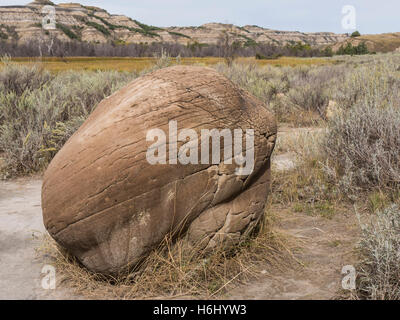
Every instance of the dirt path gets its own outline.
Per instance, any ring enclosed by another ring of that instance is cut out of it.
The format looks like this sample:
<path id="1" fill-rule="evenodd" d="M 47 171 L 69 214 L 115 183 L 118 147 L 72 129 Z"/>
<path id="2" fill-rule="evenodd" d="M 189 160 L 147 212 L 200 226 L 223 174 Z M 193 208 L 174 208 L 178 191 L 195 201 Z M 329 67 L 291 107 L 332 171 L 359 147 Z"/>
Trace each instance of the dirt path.
<path id="1" fill-rule="evenodd" d="M 44 290 L 41 285 L 42 279 L 46 274 L 40 274 L 45 263 L 35 255 L 35 250 L 40 244 L 39 238 L 45 231 L 42 220 L 41 205 L 41 179 L 23 179 L 6 182 L 0 180 L 0 299 L 72 299 L 77 297 L 64 289 Z"/>
<path id="2" fill-rule="evenodd" d="M 251 283 L 234 289 L 226 298 L 233 299 L 260 299 L 264 300 L 285 299 L 310 299 L 314 300 L 327 299 L 334 299 L 341 288 L 341 284 L 343 276 L 341 272 L 344 265 L 353 265 L 355 261 L 354 246 L 357 240 L 358 229 L 355 215 L 346 214 L 342 212 L 338 212 L 333 219 L 329 219 L 318 216 L 312 216 L 302 213 L 294 213 L 285 208 L 279 208 L 282 210 L 278 213 L 275 230 L 296 244 L 294 254 L 299 263 L 294 263 L 292 267 L 282 272 L 277 270 L 261 272 L 258 278 Z"/>

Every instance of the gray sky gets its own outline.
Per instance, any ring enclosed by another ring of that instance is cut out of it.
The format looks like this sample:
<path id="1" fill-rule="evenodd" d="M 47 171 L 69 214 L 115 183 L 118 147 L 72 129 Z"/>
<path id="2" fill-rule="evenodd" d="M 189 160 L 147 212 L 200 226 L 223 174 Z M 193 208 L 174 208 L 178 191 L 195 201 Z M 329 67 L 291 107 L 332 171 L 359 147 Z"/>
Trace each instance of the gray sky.
<path id="1" fill-rule="evenodd" d="M 344 30 L 341 23 L 343 16 L 342 11 L 343 5 L 353 5 L 356 10 L 356 17 L 357 29 L 362 33 L 400 32 L 400 0 L 394 0 L 270 0 L 142 0 L 138 1 L 120 0 L 71 0 L 69 1 L 52 1 L 56 3 L 71 2 L 79 2 L 85 5 L 94 5 L 105 9 L 111 14 L 124 14 L 147 24 L 158 26 L 196 26 L 210 22 L 217 22 L 232 23 L 238 25 L 257 25 L 268 28 L 281 30 L 311 32 L 322 31 L 329 31 L 338 33 L 351 32 L 352 30 Z M 27 3 L 31 0 L 0 0 L 0 5 L 19 5 Z"/>

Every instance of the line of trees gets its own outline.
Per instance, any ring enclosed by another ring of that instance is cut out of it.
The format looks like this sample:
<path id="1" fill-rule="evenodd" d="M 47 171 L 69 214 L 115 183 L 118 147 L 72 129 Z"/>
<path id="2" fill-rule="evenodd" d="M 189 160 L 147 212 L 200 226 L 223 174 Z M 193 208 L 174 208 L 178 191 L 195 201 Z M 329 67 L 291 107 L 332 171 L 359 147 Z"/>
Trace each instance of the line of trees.
<path id="1" fill-rule="evenodd" d="M 367 47 L 365 42 L 362 42 L 355 46 L 353 44 L 349 42 L 346 46 L 341 46 L 336 53 L 338 55 L 361 55 L 368 54 L 370 53 Z"/>
<path id="2" fill-rule="evenodd" d="M 0 40 L 0 56 L 7 55 L 14 57 L 26 57 L 49 56 L 61 57 L 72 56 L 115 57 L 145 57 L 154 56 L 163 50 L 169 55 L 175 57 L 179 56 L 184 57 L 223 57 L 228 60 L 238 56 L 247 57 L 255 57 L 258 59 L 271 59 L 283 56 L 308 57 L 329 57 L 335 55 L 358 55 L 370 53 L 364 41 L 355 46 L 350 43 L 340 47 L 337 52 L 334 52 L 331 47 L 317 48 L 301 42 L 291 42 L 285 45 L 274 43 L 257 43 L 253 41 L 234 41 L 229 32 L 222 33 L 217 44 L 203 44 L 195 42 L 184 45 L 177 43 L 167 43 L 157 42 L 149 43 L 129 44 L 119 41 L 112 41 L 105 43 L 89 43 L 76 40 L 68 41 L 62 41 L 56 37 L 39 37 L 26 42 Z"/>
<path id="3" fill-rule="evenodd" d="M 253 42 L 230 42 L 222 37 L 220 41 L 216 44 L 203 44 L 194 42 L 187 45 L 183 45 L 178 43 L 165 43 L 155 42 L 151 43 L 129 44 L 115 42 L 101 43 L 92 43 L 77 41 L 71 41 L 65 42 L 55 38 L 43 37 L 22 43 L 15 41 L 0 41 L 0 57 L 6 54 L 15 57 L 23 57 L 46 56 L 64 57 L 69 56 L 117 57 L 148 57 L 159 53 L 162 49 L 171 56 L 192 57 L 226 57 L 227 55 L 249 57 L 253 57 L 257 55 L 259 58 L 285 56 L 310 57 L 332 56 L 331 50 L 314 48 L 306 44 L 298 43 L 293 43 L 286 45 L 282 45 L 270 43 L 266 44 L 261 44 Z"/>

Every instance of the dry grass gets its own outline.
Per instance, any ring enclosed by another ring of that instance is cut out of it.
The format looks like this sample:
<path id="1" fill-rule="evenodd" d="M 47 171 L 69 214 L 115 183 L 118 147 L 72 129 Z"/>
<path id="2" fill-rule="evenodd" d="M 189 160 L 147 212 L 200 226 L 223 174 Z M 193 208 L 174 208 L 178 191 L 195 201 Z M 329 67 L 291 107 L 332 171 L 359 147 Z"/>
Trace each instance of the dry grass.
<path id="1" fill-rule="evenodd" d="M 400 247 L 400 211 L 398 205 L 392 205 L 381 211 L 379 211 L 365 223 L 361 222 L 362 236 L 358 247 L 360 254 L 360 261 L 357 267 L 358 271 L 357 292 L 352 298 L 360 299 L 379 300 L 400 300 L 400 285 L 399 281 L 400 273 L 400 257 L 399 253 Z"/>
<path id="2" fill-rule="evenodd" d="M 272 157 L 273 161 L 272 190 L 270 198 L 272 203 L 291 207 L 296 212 L 307 212 L 311 214 L 318 212 L 323 216 L 330 217 L 337 207 L 348 207 L 351 214 L 355 214 L 353 206 L 355 205 L 361 213 L 373 214 L 393 203 L 400 203 L 400 193 L 397 189 L 392 190 L 376 187 L 368 190 L 358 189 L 357 194 L 345 192 L 340 183 L 331 177 L 330 158 L 324 150 L 324 143 L 331 134 L 328 129 L 323 127 L 301 128 L 294 128 L 282 127 L 279 132 L 276 146 Z M 283 159 L 290 158 L 295 165 L 285 170 L 279 169 L 277 162 L 284 155 Z"/>
<path id="3" fill-rule="evenodd" d="M 328 122 L 328 134 L 323 143 L 323 151 L 329 161 L 329 175 L 333 182 L 340 187 L 342 193 L 353 197 L 358 197 L 360 191 L 372 191 L 377 188 L 391 192 L 397 192 L 400 180 L 400 158 L 398 152 L 400 145 L 400 132 L 399 128 L 400 116 L 399 108 L 400 98 L 399 94 L 400 82 L 398 65 L 400 60 L 400 55 L 382 55 L 377 59 L 362 64 L 344 77 L 342 84 L 337 89 L 333 99 L 337 101 L 340 112 Z"/>
<path id="4" fill-rule="evenodd" d="M 286 128 L 282 128 L 278 134 L 277 144 L 273 156 L 273 160 L 283 154 L 289 154 L 296 164 L 294 167 L 287 170 L 277 170 L 276 163 L 273 162 L 272 168 L 274 172 L 273 176 L 271 197 L 273 202 L 283 205 L 301 205 L 305 206 L 309 204 L 317 206 L 328 201 L 339 201 L 339 196 L 336 192 L 334 185 L 329 184 L 324 172 L 324 156 L 321 152 L 320 144 L 326 132 L 323 128 L 300 128 L 294 129 Z"/>
<path id="5" fill-rule="evenodd" d="M 48 235 L 44 236 L 41 247 L 37 249 L 37 254 L 45 258 L 47 263 L 55 266 L 57 273 L 57 286 L 66 286 L 73 289 L 76 294 L 84 298 L 99 299 L 175 299 L 183 298 L 200 299 L 217 299 L 223 297 L 227 290 L 238 284 L 242 284 L 257 277 L 260 273 L 260 265 L 282 270 L 291 264 L 296 263 L 290 249 L 291 245 L 289 241 L 271 230 L 271 215 L 267 214 L 265 223 L 257 230 L 257 234 L 241 244 L 234 249 L 227 251 L 222 247 L 207 255 L 203 255 L 200 251 L 186 251 L 183 240 L 179 240 L 174 243 L 168 237 L 147 258 L 140 267 L 118 276 L 112 277 L 92 273 L 64 250 L 57 245 Z"/>
<path id="6" fill-rule="evenodd" d="M 348 291 L 341 290 L 337 294 L 336 299 L 346 299 L 357 300 L 361 299 L 382 300 L 398 300 L 400 296 L 399 273 L 400 275 L 399 260 L 400 235 L 399 212 L 400 194 L 398 190 L 388 190 L 377 185 L 370 190 L 357 189 L 357 195 L 350 200 L 337 181 L 332 181 L 327 175 L 325 163 L 327 157 L 322 147 L 325 140 L 325 131 L 330 138 L 330 131 L 311 129 L 295 130 L 286 128 L 279 138 L 277 144 L 275 157 L 290 152 L 296 160 L 297 166 L 290 170 L 276 172 L 273 176 L 271 202 L 275 205 L 281 204 L 293 212 L 300 212 L 312 216 L 319 216 L 329 219 L 333 218 L 337 212 L 342 211 L 350 215 L 358 214 L 361 233 L 359 243 L 354 243 L 354 253 L 357 260 L 356 266 L 357 276 L 356 290 Z M 367 125 L 374 128 L 378 127 L 380 118 L 375 116 L 375 126 Z M 396 135 L 392 132 L 385 140 L 395 139 Z M 388 117 L 394 121 L 396 117 L 388 113 Z M 366 146 L 361 145 L 362 150 L 369 150 Z M 341 130 L 349 135 L 349 130 Z M 375 136 L 386 136 L 381 133 Z M 353 137 L 351 141 L 359 141 Z M 369 152 L 370 158 L 374 152 Z"/>
<path id="7" fill-rule="evenodd" d="M 0 71 L 0 152 L 4 153 L 5 166 L 1 168 L 0 176 L 6 178 L 43 171 L 56 153 L 79 127 L 100 101 L 122 87 L 137 76 L 132 73 L 121 73 L 113 71 L 84 72 L 70 71 L 53 75 L 36 65 L 21 66 L 11 62 L 7 59 L 2 59 L 4 66 Z"/>
<path id="8" fill-rule="evenodd" d="M 41 63 L 45 69 L 54 72 L 60 72 L 70 70 L 85 70 L 89 71 L 102 70 L 110 70 L 134 72 L 139 72 L 150 68 L 157 60 L 157 58 L 144 58 L 104 57 L 100 58 L 96 57 L 69 57 L 67 58 L 14 58 L 13 61 L 23 65 L 27 65 Z M 276 66 L 318 65 L 334 63 L 332 59 L 314 58 L 305 58 L 283 57 L 282 58 L 269 60 L 257 60 L 254 58 L 238 58 L 237 61 L 241 63 L 256 63 L 261 66 L 269 65 Z M 193 65 L 197 64 L 209 66 L 224 62 L 224 58 L 212 57 L 204 58 L 182 58 L 178 60 L 180 64 L 189 65 Z M 172 57 L 171 63 L 177 63 L 176 59 Z"/>
<path id="9" fill-rule="evenodd" d="M 245 61 L 250 62 L 256 61 L 258 65 L 263 66 L 269 65 L 277 67 L 288 66 L 294 67 L 303 65 L 308 66 L 316 65 L 314 66 L 325 65 L 334 64 L 337 62 L 333 59 L 323 58 L 310 58 L 290 57 L 283 57 L 276 59 L 256 60 L 252 58 L 241 58 Z M 241 60 L 239 58 L 239 63 Z"/>

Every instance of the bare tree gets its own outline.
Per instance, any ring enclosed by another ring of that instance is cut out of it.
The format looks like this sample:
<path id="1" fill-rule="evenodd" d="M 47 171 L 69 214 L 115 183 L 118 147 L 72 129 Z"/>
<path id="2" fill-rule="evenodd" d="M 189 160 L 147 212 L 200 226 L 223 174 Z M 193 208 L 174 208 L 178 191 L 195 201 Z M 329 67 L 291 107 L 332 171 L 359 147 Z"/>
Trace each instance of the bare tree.
<path id="1" fill-rule="evenodd" d="M 233 26 L 230 26 L 230 27 L 221 32 L 221 34 L 218 40 L 218 44 L 220 47 L 220 56 L 224 58 L 226 62 L 229 66 L 233 63 L 237 56 L 237 52 L 238 50 L 241 46 L 240 42 L 236 41 L 236 32 L 234 32 Z"/>

